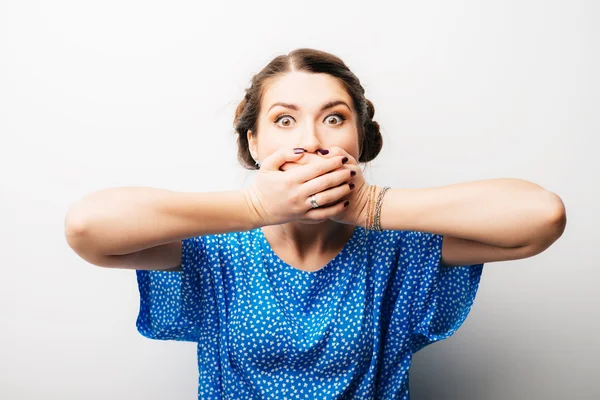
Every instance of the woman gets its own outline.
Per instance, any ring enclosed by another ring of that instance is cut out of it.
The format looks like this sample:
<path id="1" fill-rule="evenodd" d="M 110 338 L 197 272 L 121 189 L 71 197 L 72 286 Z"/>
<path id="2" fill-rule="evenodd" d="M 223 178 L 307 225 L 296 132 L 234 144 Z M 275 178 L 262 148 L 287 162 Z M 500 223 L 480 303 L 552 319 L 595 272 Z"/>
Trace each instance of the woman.
<path id="1" fill-rule="evenodd" d="M 382 398 L 409 398 L 408 375 L 413 353 L 428 345 L 451 336 L 465 320 L 474 301 L 484 263 L 530 257 L 543 251 L 562 234 L 566 222 L 564 206 L 558 196 L 530 182 L 516 179 L 496 179 L 423 189 L 392 188 L 366 184 L 358 165 L 375 159 L 383 144 L 378 123 L 373 120 L 374 109 L 358 79 L 337 56 L 313 49 L 300 49 L 274 59 L 255 76 L 236 112 L 235 123 L 241 164 L 259 170 L 250 188 L 238 191 L 206 193 L 182 193 L 150 188 L 117 188 L 94 193 L 74 206 L 67 219 L 67 239 L 81 257 L 98 266 L 137 269 L 141 304 L 136 327 L 147 338 L 198 342 L 199 385 L 197 398 Z"/>

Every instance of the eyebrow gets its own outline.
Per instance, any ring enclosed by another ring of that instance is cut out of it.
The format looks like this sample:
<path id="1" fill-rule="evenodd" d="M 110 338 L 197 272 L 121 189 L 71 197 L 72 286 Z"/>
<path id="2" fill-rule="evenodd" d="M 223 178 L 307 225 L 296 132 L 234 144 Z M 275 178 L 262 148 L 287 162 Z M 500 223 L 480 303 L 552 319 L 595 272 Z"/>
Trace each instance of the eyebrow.
<path id="1" fill-rule="evenodd" d="M 320 111 L 324 111 L 325 110 L 341 104 L 344 105 L 350 110 L 350 108 L 347 103 L 341 100 L 335 100 L 326 103 L 321 107 Z M 296 105 L 288 103 L 281 102 L 277 102 L 273 104 L 270 107 L 267 112 L 269 112 L 273 107 L 277 106 L 281 106 L 292 109 L 298 111 L 299 109 L 300 108 Z"/>

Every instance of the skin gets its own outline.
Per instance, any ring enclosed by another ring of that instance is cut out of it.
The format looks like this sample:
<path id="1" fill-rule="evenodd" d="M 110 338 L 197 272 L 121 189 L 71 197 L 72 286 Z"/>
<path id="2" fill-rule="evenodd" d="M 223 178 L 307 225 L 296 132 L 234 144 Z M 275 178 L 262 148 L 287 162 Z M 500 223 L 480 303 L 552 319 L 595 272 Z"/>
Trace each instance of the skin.
<path id="1" fill-rule="evenodd" d="M 278 77 L 271 81 L 265 90 L 258 119 L 258 132 L 255 138 L 248 130 L 248 138 L 251 154 L 259 161 L 281 148 L 303 148 L 307 151 L 296 163 L 286 163 L 280 168 L 285 171 L 307 163 L 317 157 L 324 157 L 316 150 L 338 146 L 358 160 L 361 152 L 357 126 L 357 116 L 352 107 L 351 98 L 337 79 L 327 74 L 317 74 L 298 71 L 294 71 Z M 284 261 L 296 268 L 309 271 L 320 269 L 340 251 L 353 234 L 356 225 L 342 224 L 329 219 L 319 220 L 303 219 L 279 225 L 265 226 L 261 228 L 272 248 L 277 249 L 280 256 Z M 323 111 L 318 110 L 330 100 L 344 100 L 350 109 L 343 105 L 338 105 Z M 299 107 L 298 111 L 281 106 L 269 107 L 276 102 L 292 103 Z M 331 114 L 335 112 L 342 114 L 346 120 Z M 287 114 L 277 119 L 282 114 Z"/>

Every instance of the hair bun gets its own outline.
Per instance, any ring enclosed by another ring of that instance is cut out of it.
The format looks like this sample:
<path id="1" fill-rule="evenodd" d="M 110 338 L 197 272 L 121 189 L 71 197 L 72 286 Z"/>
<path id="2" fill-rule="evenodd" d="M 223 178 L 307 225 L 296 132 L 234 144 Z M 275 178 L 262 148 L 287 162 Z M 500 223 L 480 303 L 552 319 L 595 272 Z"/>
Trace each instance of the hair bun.
<path id="1" fill-rule="evenodd" d="M 381 151 L 383 144 L 383 139 L 380 130 L 380 126 L 378 122 L 373 120 L 372 117 L 374 114 L 374 108 L 371 102 L 367 98 L 367 110 L 370 116 L 364 125 L 364 139 L 363 152 L 358 162 L 362 162 L 366 163 L 372 161 Z"/>
<path id="2" fill-rule="evenodd" d="M 368 120 L 372 120 L 374 116 L 375 111 L 373 103 L 370 100 L 365 98 L 367 107 Z"/>

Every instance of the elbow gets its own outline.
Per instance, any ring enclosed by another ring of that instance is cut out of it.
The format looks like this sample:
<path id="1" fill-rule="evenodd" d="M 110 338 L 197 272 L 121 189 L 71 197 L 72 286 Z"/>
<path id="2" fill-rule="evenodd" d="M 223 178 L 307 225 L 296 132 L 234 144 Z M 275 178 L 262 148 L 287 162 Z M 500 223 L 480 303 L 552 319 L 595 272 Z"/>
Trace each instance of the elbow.
<path id="1" fill-rule="evenodd" d="M 83 213 L 81 209 L 81 201 L 78 201 L 72 205 L 67 212 L 64 219 L 64 224 L 65 234 L 68 236 L 73 236 L 77 234 L 82 232 L 84 228 L 84 220 Z"/>
<path id="2" fill-rule="evenodd" d="M 73 206 L 68 212 L 64 220 L 64 236 L 68 245 L 80 258 L 89 263 L 98 266 L 105 266 L 100 263 L 101 259 L 94 255 L 89 250 L 89 246 L 86 239 L 88 236 L 88 229 L 85 221 L 75 206 Z"/>
<path id="3" fill-rule="evenodd" d="M 552 242 L 556 241 L 563 233 L 566 227 L 567 221 L 566 212 L 566 208 L 561 198 L 556 193 L 551 193 L 553 205 L 551 208 L 550 219 L 550 230 L 551 234 Z"/>
<path id="4" fill-rule="evenodd" d="M 567 220 L 566 213 L 566 209 L 560 197 L 554 193 L 550 193 L 549 210 L 545 219 L 542 230 L 538 236 L 538 239 L 536 243 L 529 246 L 532 251 L 532 255 L 539 254 L 548 248 L 561 237 L 566 227 Z"/>

